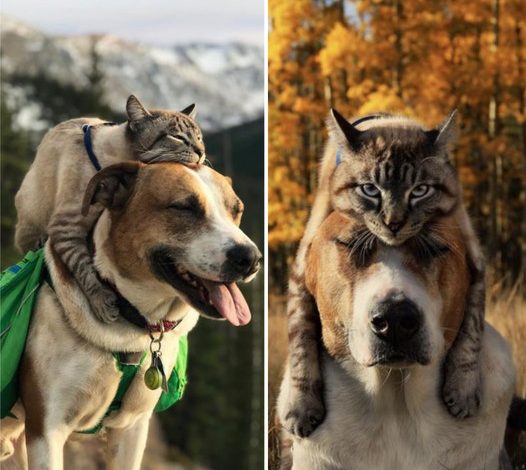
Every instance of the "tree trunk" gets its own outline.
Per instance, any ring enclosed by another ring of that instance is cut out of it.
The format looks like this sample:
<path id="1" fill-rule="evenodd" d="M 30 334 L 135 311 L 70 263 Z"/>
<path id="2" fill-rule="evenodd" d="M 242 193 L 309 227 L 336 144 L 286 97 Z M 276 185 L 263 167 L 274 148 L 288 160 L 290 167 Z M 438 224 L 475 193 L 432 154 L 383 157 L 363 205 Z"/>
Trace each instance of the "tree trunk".
<path id="1" fill-rule="evenodd" d="M 525 88 L 526 79 L 524 67 L 524 52 L 522 38 L 522 30 L 520 21 L 516 18 L 516 25 L 515 29 L 517 62 L 518 75 L 517 98 L 521 115 L 520 119 L 522 154 L 522 176 L 526 175 L 526 86 Z M 526 266 L 526 184 L 523 177 L 521 184 L 522 184 L 520 196 L 520 208 L 522 208 L 521 226 L 519 240 L 521 251 L 521 267 L 523 271 Z"/>
<path id="2" fill-rule="evenodd" d="M 490 225 L 489 252 L 490 256 L 494 261 L 497 272 L 501 269 L 499 245 L 501 234 L 501 228 L 499 218 L 499 172 L 500 174 L 499 155 L 495 154 L 490 156 Z M 491 140 L 494 141 L 498 136 L 500 129 L 499 109 L 500 89 L 499 71 L 496 69 L 493 75 L 493 85 L 492 96 L 490 97 L 489 108 L 488 133 Z M 500 0 L 494 0 L 493 7 L 492 27 L 493 31 L 493 41 L 491 47 L 491 51 L 495 58 L 495 63 L 497 63 L 496 56 L 498 52 L 499 44 L 499 34 Z"/>
<path id="3" fill-rule="evenodd" d="M 401 98 L 403 98 L 403 82 L 404 66 L 403 62 L 404 58 L 402 23 L 404 17 L 403 4 L 403 0 L 394 0 L 393 5 L 395 23 L 395 37 L 396 63 L 394 64 L 393 77 L 393 87 L 395 88 L 397 95 Z"/>

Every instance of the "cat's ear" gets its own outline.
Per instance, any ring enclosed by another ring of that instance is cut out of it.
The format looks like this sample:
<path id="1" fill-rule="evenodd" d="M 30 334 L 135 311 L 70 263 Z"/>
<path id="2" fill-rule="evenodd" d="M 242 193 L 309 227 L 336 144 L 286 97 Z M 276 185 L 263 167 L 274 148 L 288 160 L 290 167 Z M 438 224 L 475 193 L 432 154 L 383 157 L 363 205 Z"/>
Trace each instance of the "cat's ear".
<path id="1" fill-rule="evenodd" d="M 458 135 L 458 129 L 456 119 L 457 110 L 455 109 L 443 120 L 439 126 L 426 132 L 430 141 L 435 145 L 439 147 L 449 149 L 455 145 Z"/>
<path id="2" fill-rule="evenodd" d="M 124 206 L 132 191 L 139 171 L 144 164 L 136 161 L 128 161 L 111 165 L 96 173 L 90 181 L 85 192 L 82 207 L 82 215 L 87 216 L 90 206 L 94 204 L 99 203 L 106 208 L 115 208 Z"/>
<path id="3" fill-rule="evenodd" d="M 188 115 L 191 119 L 195 120 L 197 116 L 196 104 L 192 104 L 180 111 L 180 112 L 186 115 Z"/>
<path id="4" fill-rule="evenodd" d="M 348 121 L 335 109 L 331 108 L 327 122 L 327 126 L 330 138 L 339 146 L 349 146 L 354 149 L 357 145 L 362 131 L 359 130 Z"/>
<path id="5" fill-rule="evenodd" d="M 130 95 L 128 98 L 126 105 L 126 110 L 130 127 L 135 131 L 135 125 L 138 121 L 142 120 L 147 117 L 151 117 L 150 113 L 142 104 L 136 96 Z"/>

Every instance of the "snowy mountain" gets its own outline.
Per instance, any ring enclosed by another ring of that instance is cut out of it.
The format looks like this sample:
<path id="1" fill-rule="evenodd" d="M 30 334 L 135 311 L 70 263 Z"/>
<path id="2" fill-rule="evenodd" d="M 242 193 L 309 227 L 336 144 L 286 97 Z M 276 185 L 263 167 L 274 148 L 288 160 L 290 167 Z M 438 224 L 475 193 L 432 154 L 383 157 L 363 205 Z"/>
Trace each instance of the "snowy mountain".
<path id="1" fill-rule="evenodd" d="M 2 74 L 8 83 L 4 88 L 8 104 L 14 105 L 17 110 L 17 123 L 23 127 L 45 127 L 45 123 L 39 122 L 38 107 L 33 103 L 24 101 L 24 90 L 8 79 L 14 73 L 34 75 L 42 73 L 61 82 L 81 88 L 88 84 L 87 76 L 92 68 L 91 50 L 94 46 L 99 57 L 100 69 L 104 76 L 104 96 L 109 106 L 117 112 L 123 112 L 126 99 L 130 93 L 136 94 L 147 106 L 171 109 L 181 109 L 193 102 L 197 103 L 199 123 L 206 129 L 222 129 L 263 115 L 264 103 L 264 50 L 256 46 L 238 43 L 219 44 L 192 44 L 163 48 L 125 41 L 112 35 L 52 36 L 10 17 L 4 15 L 0 18 L 2 54 L 1 60 Z"/>

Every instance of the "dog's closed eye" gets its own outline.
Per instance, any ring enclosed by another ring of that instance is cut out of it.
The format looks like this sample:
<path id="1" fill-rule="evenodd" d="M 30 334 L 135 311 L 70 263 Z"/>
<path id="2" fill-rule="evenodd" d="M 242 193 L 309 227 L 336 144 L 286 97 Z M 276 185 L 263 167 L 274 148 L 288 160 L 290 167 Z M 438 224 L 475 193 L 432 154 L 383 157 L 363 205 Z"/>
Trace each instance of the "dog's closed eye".
<path id="1" fill-rule="evenodd" d="M 243 203 L 239 200 L 237 200 L 232 206 L 230 211 L 234 219 L 242 215 L 244 211 L 244 207 Z"/>
<path id="2" fill-rule="evenodd" d="M 192 195 L 185 199 L 174 201 L 168 205 L 168 209 L 174 209 L 181 212 L 186 212 L 198 216 L 204 215 L 205 210 L 199 201 L 197 197 Z"/>
<path id="3" fill-rule="evenodd" d="M 333 240 L 338 246 L 348 251 L 351 258 L 356 264 L 358 266 L 363 266 L 369 262 L 377 246 L 378 240 L 372 233 L 366 230 L 361 230 L 346 239 L 337 237 Z"/>

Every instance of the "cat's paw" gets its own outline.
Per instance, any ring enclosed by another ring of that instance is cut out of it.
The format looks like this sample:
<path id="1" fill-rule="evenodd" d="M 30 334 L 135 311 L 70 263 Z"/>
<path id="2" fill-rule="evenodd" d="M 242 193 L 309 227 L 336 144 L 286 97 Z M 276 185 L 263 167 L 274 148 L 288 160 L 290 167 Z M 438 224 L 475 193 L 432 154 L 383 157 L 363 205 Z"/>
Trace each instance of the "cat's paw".
<path id="1" fill-rule="evenodd" d="M 95 317 L 100 321 L 106 323 L 112 323 L 119 317 L 119 310 L 117 304 L 117 298 L 115 293 L 110 288 L 102 287 L 97 290 L 96 294 L 91 296 L 89 300 Z"/>
<path id="2" fill-rule="evenodd" d="M 448 411 L 451 415 L 459 419 L 464 419 L 477 415 L 481 402 L 481 392 L 480 375 L 478 369 L 469 371 L 465 371 L 453 369 L 446 370 L 446 374 L 444 384 L 442 391 L 442 397 Z"/>
<path id="3" fill-rule="evenodd" d="M 307 392 L 296 389 L 289 397 L 288 401 L 281 410 L 281 421 L 284 428 L 290 433 L 300 438 L 307 437 L 321 424 L 325 417 L 325 408 L 321 394 L 315 393 L 311 390 Z"/>

